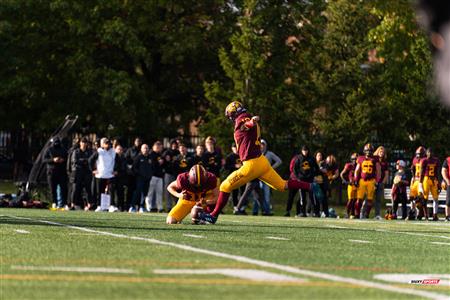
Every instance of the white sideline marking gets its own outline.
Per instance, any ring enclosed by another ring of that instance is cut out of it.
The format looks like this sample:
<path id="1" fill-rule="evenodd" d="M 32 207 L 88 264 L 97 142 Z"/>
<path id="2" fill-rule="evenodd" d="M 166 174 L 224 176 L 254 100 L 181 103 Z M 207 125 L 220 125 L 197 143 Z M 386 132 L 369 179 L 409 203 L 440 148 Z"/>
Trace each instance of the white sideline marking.
<path id="1" fill-rule="evenodd" d="M 439 285 L 446 285 L 450 286 L 450 274 L 397 274 L 390 273 L 386 274 L 378 274 L 374 275 L 374 278 L 380 280 L 391 282 L 402 283 L 411 283 L 412 280 L 436 279 L 440 279 Z"/>
<path id="2" fill-rule="evenodd" d="M 183 234 L 183 236 L 195 238 L 206 238 L 204 236 L 191 234 Z"/>
<path id="3" fill-rule="evenodd" d="M 288 241 L 291 239 L 280 237 L 267 236 L 264 238 L 274 240 L 279 240 Z"/>
<path id="4" fill-rule="evenodd" d="M 431 242 L 431 244 L 442 245 L 446 245 L 450 246 L 450 243 L 440 242 Z"/>
<path id="5" fill-rule="evenodd" d="M 371 281 L 346 277 L 313 271 L 298 268 L 269 262 L 246 257 L 198 248 L 186 245 L 162 241 L 154 239 L 127 235 L 95 230 L 87 228 L 64 224 L 50 221 L 14 216 L 6 216 L 11 218 L 34 221 L 69 228 L 86 232 L 97 233 L 107 236 L 125 239 L 148 242 L 152 244 L 168 246 L 193 252 L 200 253 L 217 257 L 225 258 L 236 261 L 274 269 L 294 274 L 318 278 L 338 282 L 340 282 L 392 292 L 417 296 L 421 296 L 429 299 L 440 300 L 448 300 L 448 295 L 428 291 L 424 291 L 411 288 L 398 287 Z"/>
<path id="6" fill-rule="evenodd" d="M 260 270 L 246 269 L 180 269 L 164 270 L 158 269 L 153 272 L 159 274 L 198 274 L 202 275 L 211 274 L 216 274 L 238 278 L 250 280 L 255 281 L 261 281 L 294 282 L 304 282 L 308 280 L 274 273 Z"/>
<path id="7" fill-rule="evenodd" d="M 26 230 L 17 229 L 13 231 L 17 232 L 15 233 L 26 234 L 30 234 L 30 232 Z"/>
<path id="8" fill-rule="evenodd" d="M 350 242 L 358 243 L 362 243 L 366 244 L 373 243 L 372 241 L 362 240 L 357 240 L 349 239 Z"/>
<path id="9" fill-rule="evenodd" d="M 348 227 L 333 225 L 327 225 L 325 226 L 329 228 L 344 229 L 351 229 Z"/>
<path id="10" fill-rule="evenodd" d="M 77 267 L 55 266 L 26 266 L 14 265 L 10 267 L 13 270 L 19 270 L 42 271 L 46 271 L 67 272 L 90 273 L 109 273 L 130 274 L 136 274 L 137 272 L 131 269 L 110 268 L 96 267 Z"/>

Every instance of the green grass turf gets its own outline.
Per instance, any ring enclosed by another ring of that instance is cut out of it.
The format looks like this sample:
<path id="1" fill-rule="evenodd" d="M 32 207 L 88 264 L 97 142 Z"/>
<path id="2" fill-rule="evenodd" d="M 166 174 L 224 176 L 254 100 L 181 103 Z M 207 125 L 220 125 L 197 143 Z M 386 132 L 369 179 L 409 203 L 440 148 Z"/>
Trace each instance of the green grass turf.
<path id="1" fill-rule="evenodd" d="M 0 209 L 1 282 L 0 299 L 239 299 L 421 299 L 419 297 L 304 276 L 255 265 L 142 241 L 99 235 L 70 228 L 41 223 L 33 220 L 44 220 L 129 236 L 143 237 L 241 256 L 298 268 L 387 284 L 395 286 L 434 292 L 450 296 L 450 286 L 428 286 L 382 282 L 373 278 L 374 274 L 387 273 L 450 274 L 450 245 L 434 245 L 429 242 L 450 243 L 450 224 L 442 222 L 428 223 L 393 221 L 361 221 L 357 220 L 238 216 L 227 215 L 221 216 L 218 223 L 212 226 L 191 226 L 186 219 L 185 224 L 168 226 L 164 224 L 165 214 L 130 215 L 126 213 L 62 212 L 51 212 L 46 210 Z M 305 279 L 305 283 L 283 283 L 250 281 L 219 275 L 173 275 L 152 273 L 156 269 L 207 269 L 211 268 L 237 268 L 258 269 Z M 137 274 L 112 274 L 17 270 L 12 266 L 57 266 L 125 268 L 134 270 Z M 370 244 L 351 243 L 349 239 L 370 241 Z M 269 240 L 266 236 L 282 237 L 290 240 Z M 202 235 L 201 239 L 184 236 L 183 234 Z M 404 232 L 428 235 L 420 236 L 397 233 Z M 27 230 L 29 234 L 17 233 L 16 229 Z M 10 216 L 31 218 L 32 220 L 15 219 Z"/>
<path id="2" fill-rule="evenodd" d="M 0 193 L 8 194 L 12 194 L 17 192 L 17 188 L 12 181 L 0 180 Z"/>

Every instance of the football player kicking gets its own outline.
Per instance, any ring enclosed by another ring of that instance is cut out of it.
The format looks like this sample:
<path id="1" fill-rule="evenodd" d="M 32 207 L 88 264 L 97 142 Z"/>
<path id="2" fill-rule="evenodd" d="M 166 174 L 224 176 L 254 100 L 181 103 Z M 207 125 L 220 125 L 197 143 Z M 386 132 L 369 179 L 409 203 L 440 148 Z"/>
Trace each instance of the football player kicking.
<path id="1" fill-rule="evenodd" d="M 381 168 L 377 158 L 373 156 L 374 149 L 371 144 L 365 144 L 363 151 L 365 155 L 358 157 L 357 164 L 355 171 L 355 179 L 357 186 L 357 200 L 356 204 L 355 209 L 356 218 L 365 218 L 369 218 L 370 211 L 372 207 L 376 185 L 379 181 L 381 177 Z M 361 213 L 362 204 L 365 195 L 367 199 L 365 212 Z"/>
<path id="2" fill-rule="evenodd" d="M 215 175 L 205 170 L 203 166 L 197 164 L 192 167 L 189 172 L 182 173 L 178 175 L 177 180 L 170 183 L 167 189 L 173 196 L 179 199 L 176 205 L 172 208 L 167 217 L 166 222 L 168 224 L 175 224 L 180 223 L 190 212 L 197 205 L 199 210 L 212 211 L 218 195 L 218 181 Z M 197 220 L 192 219 L 193 223 L 198 223 Z"/>
<path id="3" fill-rule="evenodd" d="M 417 219 L 421 219 L 424 213 L 423 206 L 423 193 L 424 192 L 420 193 L 419 188 L 421 169 L 421 161 L 425 156 L 425 148 L 421 146 L 416 149 L 414 160 L 413 160 L 411 166 L 412 180 L 411 178 L 410 193 L 409 198 L 411 202 L 411 208 L 410 215 L 406 218 L 409 220 L 416 218 L 416 212 L 418 209 Z"/>
<path id="4" fill-rule="evenodd" d="M 220 186 L 220 191 L 214 212 L 201 214 L 200 218 L 207 223 L 213 224 L 216 223 L 218 216 L 227 203 L 230 193 L 235 189 L 257 178 L 264 182 L 273 189 L 280 191 L 284 191 L 288 189 L 299 189 L 312 190 L 317 201 L 321 201 L 323 194 L 319 186 L 315 183 L 304 182 L 296 179 L 283 180 L 280 176 L 271 166 L 266 157 L 262 155 L 260 143 L 260 134 L 259 117 L 250 115 L 239 101 L 233 101 L 225 108 L 225 116 L 234 123 L 234 137 L 239 156 L 243 166 L 230 174 Z"/>
<path id="5" fill-rule="evenodd" d="M 419 192 L 423 194 L 424 201 L 423 199 L 424 214 L 425 220 L 428 220 L 428 214 L 427 203 L 429 196 L 430 191 L 433 198 L 433 221 L 438 221 L 439 219 L 437 214 L 438 212 L 439 199 L 438 198 L 440 192 L 440 188 L 437 176 L 437 173 L 439 169 L 439 160 L 433 156 L 433 152 L 431 148 L 428 148 L 426 152 L 426 158 L 421 160 L 420 175 Z"/>
<path id="6" fill-rule="evenodd" d="M 357 197 L 357 190 L 356 185 L 354 179 L 354 173 L 356 166 L 357 157 L 357 153 L 352 153 L 350 162 L 346 163 L 343 170 L 340 174 L 340 176 L 344 185 L 347 185 L 348 199 L 346 206 L 346 216 L 351 219 L 354 219 L 355 215 L 355 205 Z"/>

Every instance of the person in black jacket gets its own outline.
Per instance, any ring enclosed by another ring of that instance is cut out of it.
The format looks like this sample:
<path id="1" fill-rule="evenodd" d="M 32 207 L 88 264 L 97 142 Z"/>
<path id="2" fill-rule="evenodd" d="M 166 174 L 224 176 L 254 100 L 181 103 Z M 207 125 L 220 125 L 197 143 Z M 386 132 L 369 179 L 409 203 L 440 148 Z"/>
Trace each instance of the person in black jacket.
<path id="1" fill-rule="evenodd" d="M 220 172 L 222 168 L 222 154 L 218 151 L 216 150 L 215 143 L 215 138 L 208 136 L 205 141 L 206 150 L 203 154 L 203 160 L 205 165 L 204 166 L 207 171 L 212 173 L 218 178 L 220 178 Z"/>
<path id="2" fill-rule="evenodd" d="M 134 160 L 132 169 L 136 179 L 136 188 L 133 195 L 132 201 L 130 204 L 129 212 L 133 213 L 137 212 L 137 206 L 144 209 L 144 197 L 148 194 L 149 185 L 152 175 L 152 161 L 149 155 L 149 148 L 147 144 L 143 144 L 141 147 L 141 152 Z"/>
<path id="3" fill-rule="evenodd" d="M 88 147 L 88 142 L 87 138 L 82 138 L 79 143 L 79 147 L 73 150 L 73 151 L 70 155 L 70 169 L 68 168 L 70 172 L 70 176 L 72 184 L 71 193 L 71 198 L 73 202 L 72 209 L 79 209 L 84 205 L 86 210 L 90 210 L 90 205 L 93 201 L 91 190 L 92 174 L 89 165 L 88 161 L 93 152 Z M 85 206 L 82 200 L 82 194 L 83 188 L 86 192 L 87 196 L 87 202 Z"/>
<path id="4" fill-rule="evenodd" d="M 134 174 L 132 169 L 134 160 L 141 152 L 142 140 L 140 137 L 136 137 L 133 146 L 127 149 L 125 153 L 125 157 L 127 162 L 127 186 L 126 203 L 124 209 L 127 209 L 131 202 L 136 188 L 136 178 Z"/>
<path id="5" fill-rule="evenodd" d="M 52 144 L 47 150 L 44 155 L 43 162 L 47 164 L 47 178 L 50 190 L 53 203 L 51 209 L 54 210 L 59 209 L 63 209 L 66 203 L 67 191 L 67 175 L 66 170 L 67 150 L 63 147 L 59 138 L 57 136 L 51 140 Z M 60 186 L 62 202 L 58 207 L 57 200 L 57 187 Z"/>
<path id="6" fill-rule="evenodd" d="M 305 144 L 301 149 L 301 153 L 295 156 L 291 161 L 290 166 L 291 178 L 296 179 L 303 181 L 312 183 L 314 181 L 314 177 L 319 173 L 319 168 L 315 160 L 310 153 L 309 149 Z M 308 194 L 309 201 L 314 203 L 313 195 L 311 191 L 300 190 L 300 198 L 297 203 L 297 216 L 302 217 L 306 217 L 306 197 Z M 295 196 L 299 190 L 291 189 L 290 188 L 289 192 L 285 216 L 290 216 L 290 211 L 292 207 Z"/>
<path id="7" fill-rule="evenodd" d="M 167 188 L 169 184 L 176 180 L 177 176 L 176 171 L 174 166 L 174 162 L 176 157 L 180 153 L 178 149 L 178 143 L 176 140 L 170 141 L 170 147 L 163 152 L 163 157 L 165 161 L 163 165 L 164 171 L 164 187 L 163 189 L 166 201 L 166 207 L 169 212 L 172 208 L 173 204 L 177 202 L 176 198 L 168 192 Z"/>
<path id="8" fill-rule="evenodd" d="M 180 154 L 175 157 L 173 164 L 174 171 L 177 176 L 182 173 L 188 172 L 193 165 L 193 159 L 189 154 L 187 151 L 187 148 L 185 144 L 181 143 L 180 142 L 179 147 Z"/>
<path id="9" fill-rule="evenodd" d="M 225 160 L 225 164 L 224 168 L 227 176 L 242 166 L 242 163 L 237 152 L 237 148 L 235 143 L 232 143 L 231 147 L 232 153 L 228 154 Z M 245 185 L 241 187 L 232 191 L 232 197 L 233 207 L 237 207 L 239 200 L 239 191 L 241 195 L 242 195 L 245 189 Z"/>
<path id="10" fill-rule="evenodd" d="M 123 147 L 118 143 L 115 148 L 116 155 L 116 159 L 117 169 L 116 167 L 117 174 L 115 177 L 114 185 L 115 185 L 113 197 L 113 202 L 116 206 L 119 211 L 123 211 L 126 209 L 124 199 L 125 201 L 125 188 L 127 184 L 127 160 L 126 160 Z"/>

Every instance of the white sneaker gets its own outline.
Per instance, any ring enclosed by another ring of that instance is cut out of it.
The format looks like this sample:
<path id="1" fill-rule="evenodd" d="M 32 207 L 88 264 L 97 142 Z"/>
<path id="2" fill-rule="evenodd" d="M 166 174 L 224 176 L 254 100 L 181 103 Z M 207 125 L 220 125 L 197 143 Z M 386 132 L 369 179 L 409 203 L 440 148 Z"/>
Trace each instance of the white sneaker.
<path id="1" fill-rule="evenodd" d="M 128 212 L 131 213 L 136 213 L 137 212 L 135 207 L 130 207 Z"/>
<path id="2" fill-rule="evenodd" d="M 146 208 L 142 207 L 140 207 L 138 212 L 141 213 L 147 213 L 148 211 Z"/>
<path id="3" fill-rule="evenodd" d="M 100 206 L 98 206 L 95 210 L 95 212 L 101 212 L 102 210 Z"/>
<path id="4" fill-rule="evenodd" d="M 380 215 L 378 215 L 374 218 L 377 220 L 381 220 L 382 219 Z"/>
<path id="5" fill-rule="evenodd" d="M 118 208 L 112 205 L 110 206 L 108 211 L 111 212 L 117 212 L 118 210 Z"/>
<path id="6" fill-rule="evenodd" d="M 70 209 L 68 205 L 65 205 L 64 208 L 65 211 L 69 211 Z"/>

